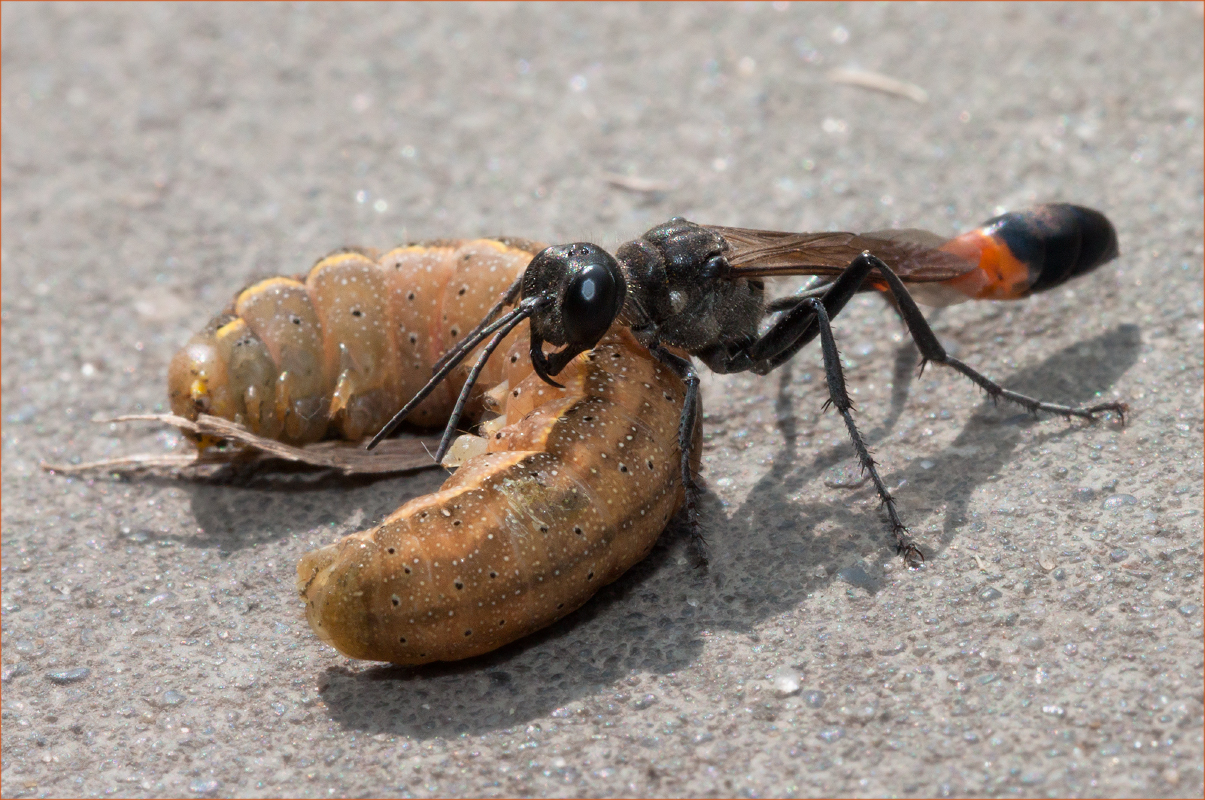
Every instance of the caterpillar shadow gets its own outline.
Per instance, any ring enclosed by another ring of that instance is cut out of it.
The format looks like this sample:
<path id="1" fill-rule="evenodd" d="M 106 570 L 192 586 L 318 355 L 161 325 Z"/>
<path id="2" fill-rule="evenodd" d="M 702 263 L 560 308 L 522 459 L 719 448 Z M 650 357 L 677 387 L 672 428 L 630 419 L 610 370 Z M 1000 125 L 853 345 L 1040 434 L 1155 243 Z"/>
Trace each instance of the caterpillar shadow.
<path id="1" fill-rule="evenodd" d="M 363 475 L 349 476 L 333 471 L 287 470 L 228 471 L 224 468 L 213 476 L 200 480 L 172 482 L 188 494 L 197 532 L 161 538 L 175 539 L 185 546 L 217 549 L 223 552 L 234 552 L 284 537 L 296 532 L 344 525 L 352 519 L 363 528 L 375 524 L 408 500 L 437 490 L 448 474 L 440 469 L 430 469 L 404 475 Z"/>
<path id="2" fill-rule="evenodd" d="M 333 720 L 347 728 L 373 733 L 399 734 L 421 739 L 481 733 L 524 724 L 539 718 L 616 713 L 612 704 L 615 682 L 634 672 L 667 673 L 682 669 L 698 658 L 702 650 L 701 625 L 689 598 L 705 591 L 703 575 L 691 566 L 685 526 L 676 518 L 648 557 L 601 591 L 579 610 L 540 632 L 487 654 L 464 661 L 411 667 L 379 666 L 358 670 L 332 666 L 320 678 L 320 691 Z"/>

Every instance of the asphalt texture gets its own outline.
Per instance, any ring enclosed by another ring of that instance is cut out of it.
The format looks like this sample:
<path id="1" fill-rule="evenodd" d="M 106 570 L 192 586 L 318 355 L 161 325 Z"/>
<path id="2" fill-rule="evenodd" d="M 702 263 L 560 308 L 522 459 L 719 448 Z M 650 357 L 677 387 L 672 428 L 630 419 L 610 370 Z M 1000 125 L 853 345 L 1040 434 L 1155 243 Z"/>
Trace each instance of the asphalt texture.
<path id="1" fill-rule="evenodd" d="M 3 11 L 3 501 L 0 791 L 6 796 L 715 796 L 853 795 L 1196 796 L 1202 795 L 1202 167 L 1202 4 L 305 5 L 4 4 Z M 858 298 L 835 321 L 858 418 L 928 564 L 913 572 L 897 561 L 872 489 L 860 479 L 838 415 L 821 411 L 827 396 L 815 348 L 771 376 L 706 376 L 703 524 L 710 565 L 698 569 L 681 526 L 672 526 L 650 557 L 572 616 L 539 634 L 471 662 L 409 670 L 347 660 L 319 643 L 307 627 L 292 583 L 298 557 L 439 486 L 439 471 L 376 481 L 258 477 L 254 485 L 45 474 L 39 464 L 182 448 L 178 435 L 146 424 L 98 425 L 94 417 L 163 410 L 170 356 L 251 278 L 299 272 L 336 247 L 494 234 L 615 245 L 674 215 L 715 224 L 798 231 L 917 227 L 952 236 L 1001 211 L 1059 199 L 1103 209 L 1118 227 L 1122 257 L 1070 285 L 1017 304 L 967 303 L 934 314 L 934 329 L 955 355 L 1013 388 L 1068 403 L 1127 401 L 1127 422 L 1069 423 L 992 405 L 968 381 L 936 366 L 916 377 L 917 357 L 890 310 L 876 297 Z M 908 84 L 882 91 L 851 84 L 833 69 L 870 71 Z"/>

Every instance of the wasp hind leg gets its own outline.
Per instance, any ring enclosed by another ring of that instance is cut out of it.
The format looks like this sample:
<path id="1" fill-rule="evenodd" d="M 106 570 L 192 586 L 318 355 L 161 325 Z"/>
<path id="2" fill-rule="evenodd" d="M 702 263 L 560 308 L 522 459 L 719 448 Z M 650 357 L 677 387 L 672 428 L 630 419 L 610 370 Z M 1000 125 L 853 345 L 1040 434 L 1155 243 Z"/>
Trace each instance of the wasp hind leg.
<path id="1" fill-rule="evenodd" d="M 836 316 L 871 272 L 877 271 L 885 281 L 896 309 L 921 353 L 921 370 L 929 362 L 944 364 L 968 378 L 987 392 L 996 401 L 1003 399 L 1016 403 L 1032 413 L 1043 411 L 1069 418 L 1074 417 L 1091 420 L 1104 413 L 1113 413 L 1123 420 L 1128 407 L 1119 401 L 1080 408 L 1051 403 L 1008 390 L 946 352 L 903 283 L 885 263 L 866 251 L 853 259 L 848 267 L 832 282 L 777 301 L 768 308 L 768 312 L 786 312 L 764 335 L 742 350 L 725 357 L 718 371 L 731 372 L 749 370 L 763 375 L 784 363 L 817 335 L 816 319 L 812 313 L 817 290 L 826 290 L 820 299 L 829 317 Z"/>
<path id="2" fill-rule="evenodd" d="M 1121 402 L 1110 402 L 1079 408 L 1050 403 L 1006 389 L 964 363 L 948 355 L 902 282 L 882 261 L 865 252 L 857 259 L 870 259 L 887 283 L 898 312 L 920 352 L 922 361 L 920 367 L 921 371 L 928 362 L 943 364 L 963 375 L 982 388 L 996 402 L 1003 399 L 1016 403 L 1035 415 L 1040 411 L 1057 414 L 1068 419 L 1075 417 L 1094 421 L 1098 415 L 1112 412 L 1123 422 L 1128 406 Z"/>

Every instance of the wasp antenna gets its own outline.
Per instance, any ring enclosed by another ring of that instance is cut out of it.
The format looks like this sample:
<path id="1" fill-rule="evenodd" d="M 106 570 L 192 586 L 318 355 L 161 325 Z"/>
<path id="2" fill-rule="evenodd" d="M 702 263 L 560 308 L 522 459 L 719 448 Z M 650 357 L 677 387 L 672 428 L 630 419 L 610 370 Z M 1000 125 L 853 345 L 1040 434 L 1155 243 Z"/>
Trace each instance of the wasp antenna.
<path id="1" fill-rule="evenodd" d="M 513 305 L 517 298 L 522 286 L 523 275 L 521 274 L 484 316 L 480 322 L 454 347 L 442 355 L 435 363 L 432 368 L 433 374 L 439 371 L 447 362 L 465 350 L 465 345 L 469 340 L 478 335 L 492 322 L 506 305 Z"/>
<path id="2" fill-rule="evenodd" d="M 391 434 L 422 401 L 426 399 L 440 382 L 484 339 L 502 328 L 506 328 L 507 332 L 521 321 L 531 315 L 542 303 L 529 303 L 525 303 L 479 331 L 475 335 L 468 337 L 458 346 L 456 355 L 448 360 L 416 394 L 381 429 L 366 446 L 365 450 L 372 450 L 385 438 Z"/>
<path id="3" fill-rule="evenodd" d="M 443 458 L 450 446 L 460 418 L 474 386 L 489 358 L 505 337 L 521 322 L 531 315 L 536 307 L 533 305 L 517 309 L 505 318 L 510 318 L 510 322 L 498 329 L 479 355 L 465 382 L 445 429 L 435 456 L 436 462 L 442 462 Z"/>

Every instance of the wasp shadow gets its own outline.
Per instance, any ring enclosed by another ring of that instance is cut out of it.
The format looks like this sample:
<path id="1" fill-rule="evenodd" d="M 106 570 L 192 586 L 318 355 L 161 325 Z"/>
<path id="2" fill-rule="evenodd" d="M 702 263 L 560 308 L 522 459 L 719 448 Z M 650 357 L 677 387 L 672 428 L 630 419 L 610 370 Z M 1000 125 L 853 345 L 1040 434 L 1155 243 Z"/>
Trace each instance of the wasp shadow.
<path id="1" fill-rule="evenodd" d="M 756 517 L 734 533 L 720 499 L 704 485 L 697 509 L 709 541 L 700 548 L 680 514 L 660 538 L 650 555 L 568 617 L 535 634 L 487 654 L 460 662 L 413 667 L 329 668 L 321 678 L 321 692 L 332 719 L 349 729 L 426 739 L 495 731 L 550 717 L 613 714 L 638 691 L 620 681 L 633 673 L 667 674 L 687 667 L 702 655 L 706 630 L 720 627 L 749 629 L 774 606 L 797 602 L 795 590 L 810 591 L 829 575 L 799 582 L 797 573 L 765 581 L 765 563 L 790 563 L 778 550 L 783 546 L 793 555 L 800 555 L 799 536 L 786 536 L 795 530 L 784 499 L 755 510 Z M 796 436 L 789 364 L 780 371 L 779 422 L 787 444 L 781 458 L 793 462 Z M 915 352 L 903 347 L 897 360 L 897 382 L 903 389 L 894 395 L 892 409 L 896 418 L 906 402 L 906 387 L 916 360 Z M 748 530 L 781 525 L 783 541 L 750 549 Z M 733 569 L 733 550 L 760 565 L 754 569 Z M 786 497 L 787 481 L 773 493 Z M 744 586 L 743 571 L 756 586 Z M 777 471 L 772 469 L 763 481 L 773 481 Z M 832 454 L 833 463 L 844 456 Z"/>
<path id="2" fill-rule="evenodd" d="M 628 696 L 616 697 L 619 680 L 635 672 L 664 674 L 685 668 L 702 654 L 703 638 L 691 592 L 699 595 L 703 578 L 690 564 L 688 535 L 678 519 L 646 558 L 591 599 L 585 606 L 549 627 L 488 654 L 458 662 L 409 667 L 382 666 L 359 670 L 330 667 L 320 679 L 320 691 L 332 719 L 345 728 L 372 733 L 384 733 L 424 739 L 491 732 L 550 717 L 618 714 L 618 704 L 627 704 Z"/>
<path id="3" fill-rule="evenodd" d="M 879 565 L 895 556 L 894 542 L 880 514 L 869 519 L 860 500 L 874 500 L 874 491 L 868 481 L 840 501 L 794 502 L 789 497 L 807 482 L 821 479 L 830 468 L 852 459 L 852 447 L 846 443 L 823 450 L 804 463 L 798 455 L 794 401 L 788 393 L 789 373 L 783 375 L 777 405 L 779 430 L 784 440 L 767 469 L 716 537 L 711 571 L 715 593 L 707 606 L 711 626 L 748 631 L 760 620 L 799 606 L 810 593 L 836 578 L 872 595 L 886 582 Z M 976 488 L 1006 468 L 1026 439 L 1026 430 L 1041 420 L 1025 412 L 1014 413 L 985 399 L 950 446 L 938 455 L 882 475 L 889 486 L 908 485 L 906 506 L 931 508 L 946 504 L 941 540 L 918 542 L 929 556 L 948 547 L 967 520 L 967 507 Z M 1005 388 L 1072 406 L 1088 404 L 1114 384 L 1137 361 L 1142 341 L 1136 325 L 1121 325 L 1100 336 L 1065 348 L 1040 364 L 1001 381 Z M 871 443 L 889 434 L 907 395 L 896 392 L 888 418 L 867 437 Z M 1083 426 L 1072 423 L 1040 440 L 1039 444 L 1073 434 Z M 910 361 L 903 349 L 896 358 L 897 372 Z M 858 554 L 873 551 L 880 555 L 870 564 Z"/>
<path id="4" fill-rule="evenodd" d="M 914 502 L 927 508 L 947 504 L 940 542 L 926 544 L 940 553 L 952 543 L 960 527 L 968 522 L 967 508 L 976 488 L 1007 467 L 1027 439 L 1026 431 L 1050 415 L 1035 416 L 1004 402 L 998 406 L 986 398 L 948 448 L 923 463 L 916 461 L 891 476 L 894 484 L 904 480 L 916 495 Z M 1141 347 L 1140 329 L 1134 325 L 1121 325 L 1097 337 L 1068 347 L 1034 368 L 1017 374 L 1002 382 L 1005 387 L 1023 394 L 1070 406 L 1082 406 L 1094 402 L 1137 362 Z M 1061 428 L 1037 437 L 1031 448 L 1072 436 L 1087 423 L 1071 421 Z M 1115 420 L 1103 419 L 1095 424 L 1118 425 Z"/>

